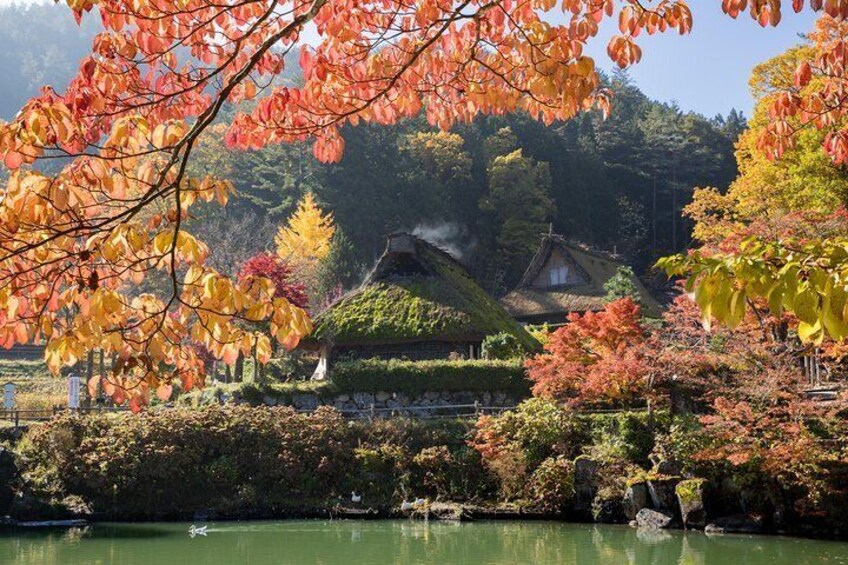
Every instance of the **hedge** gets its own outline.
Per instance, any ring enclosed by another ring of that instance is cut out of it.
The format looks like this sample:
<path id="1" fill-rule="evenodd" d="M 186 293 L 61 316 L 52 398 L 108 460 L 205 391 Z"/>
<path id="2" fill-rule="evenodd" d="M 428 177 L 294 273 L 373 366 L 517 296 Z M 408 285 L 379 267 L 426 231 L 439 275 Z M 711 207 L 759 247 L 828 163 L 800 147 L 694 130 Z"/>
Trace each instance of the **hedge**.
<path id="1" fill-rule="evenodd" d="M 371 423 L 349 422 L 327 407 L 310 414 L 297 414 L 293 409 L 277 407 L 213 406 L 200 410 L 155 410 L 136 415 L 64 415 L 31 429 L 16 449 L 26 498 L 59 506 L 65 503 L 111 520 L 162 519 L 189 519 L 198 511 L 221 517 L 264 517 L 315 512 L 349 500 L 351 490 L 366 493 L 369 506 L 397 505 L 403 492 L 415 492 L 417 496 L 442 497 L 458 500 L 484 495 L 492 491 L 476 452 L 466 444 L 474 423 L 448 420 L 434 422 L 398 420 Z M 42 511 L 19 506 L 11 514 L 24 519 L 44 518 Z"/>
<path id="2" fill-rule="evenodd" d="M 522 397 L 530 396 L 530 385 L 522 365 L 517 361 L 477 360 L 446 361 L 360 360 L 336 363 L 331 370 L 332 387 L 339 393 L 366 392 L 400 392 L 408 394 L 418 394 L 428 391 L 468 391 L 472 392 L 503 391 Z"/>

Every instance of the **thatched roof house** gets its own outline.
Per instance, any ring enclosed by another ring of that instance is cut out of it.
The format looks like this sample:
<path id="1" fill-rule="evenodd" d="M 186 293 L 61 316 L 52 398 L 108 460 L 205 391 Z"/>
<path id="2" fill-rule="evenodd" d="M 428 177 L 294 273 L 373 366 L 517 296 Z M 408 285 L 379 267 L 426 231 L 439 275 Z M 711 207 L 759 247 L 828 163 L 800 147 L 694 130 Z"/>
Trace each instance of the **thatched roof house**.
<path id="1" fill-rule="evenodd" d="M 389 236 L 386 250 L 365 282 L 357 289 L 345 295 L 317 316 L 311 342 L 323 344 L 327 362 L 338 359 L 365 358 L 406 358 L 415 360 L 447 358 L 453 355 L 471 358 L 479 356 L 481 343 L 487 335 L 508 331 L 530 350 L 539 345 L 508 313 L 475 282 L 460 263 L 443 250 L 410 234 L 399 233 Z"/>
<path id="2" fill-rule="evenodd" d="M 517 287 L 501 299 L 501 303 L 508 312 L 522 323 L 563 323 L 570 312 L 600 311 L 604 306 L 606 293 L 603 287 L 622 265 L 613 256 L 601 253 L 570 241 L 557 234 L 548 234 L 543 237 L 539 248 Z M 635 276 L 632 281 L 639 294 L 644 313 L 649 316 L 658 317 L 662 311 L 662 307 Z"/>

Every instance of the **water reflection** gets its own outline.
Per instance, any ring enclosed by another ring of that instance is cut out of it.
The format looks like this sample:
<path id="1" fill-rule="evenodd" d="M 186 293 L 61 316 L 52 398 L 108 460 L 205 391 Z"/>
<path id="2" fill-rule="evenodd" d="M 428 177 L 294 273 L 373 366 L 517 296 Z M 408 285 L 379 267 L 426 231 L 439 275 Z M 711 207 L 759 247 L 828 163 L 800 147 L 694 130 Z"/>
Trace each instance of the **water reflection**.
<path id="1" fill-rule="evenodd" d="M 769 565 L 787 563 L 794 565 L 848 564 L 848 543 L 748 536 L 706 536 L 697 532 L 640 532 L 624 527 L 532 522 L 498 522 L 463 524 L 408 522 L 292 521 L 284 522 L 211 523 L 206 537 L 188 538 L 188 524 L 105 524 L 88 528 L 46 532 L 6 532 L 0 535 L 0 564 L 39 565 L 186 563 L 266 565 L 293 564 L 441 564 L 450 563 L 500 565 L 521 563 L 578 565 L 609 564 L 656 565 Z"/>

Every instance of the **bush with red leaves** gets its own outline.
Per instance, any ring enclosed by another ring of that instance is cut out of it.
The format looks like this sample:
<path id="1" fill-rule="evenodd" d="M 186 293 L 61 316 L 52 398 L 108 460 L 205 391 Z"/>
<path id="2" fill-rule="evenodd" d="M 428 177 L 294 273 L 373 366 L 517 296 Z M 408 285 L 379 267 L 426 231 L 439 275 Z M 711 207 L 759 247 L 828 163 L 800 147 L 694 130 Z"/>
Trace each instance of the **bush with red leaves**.
<path id="1" fill-rule="evenodd" d="M 292 270 L 279 256 L 269 253 L 263 252 L 255 255 L 244 262 L 238 276 L 239 282 L 252 276 L 269 278 L 275 285 L 274 296 L 286 298 L 292 305 L 302 308 L 306 308 L 308 304 L 308 299 L 304 285 L 291 280 Z"/>

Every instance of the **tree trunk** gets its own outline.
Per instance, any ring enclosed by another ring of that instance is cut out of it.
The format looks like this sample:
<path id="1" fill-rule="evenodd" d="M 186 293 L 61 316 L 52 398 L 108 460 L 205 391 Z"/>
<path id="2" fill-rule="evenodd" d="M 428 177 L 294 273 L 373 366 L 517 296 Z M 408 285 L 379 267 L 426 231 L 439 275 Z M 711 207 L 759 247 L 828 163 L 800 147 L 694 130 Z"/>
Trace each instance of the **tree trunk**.
<path id="1" fill-rule="evenodd" d="M 236 361 L 235 368 L 235 382 L 243 382 L 244 362 L 244 355 L 240 352 Z"/>

